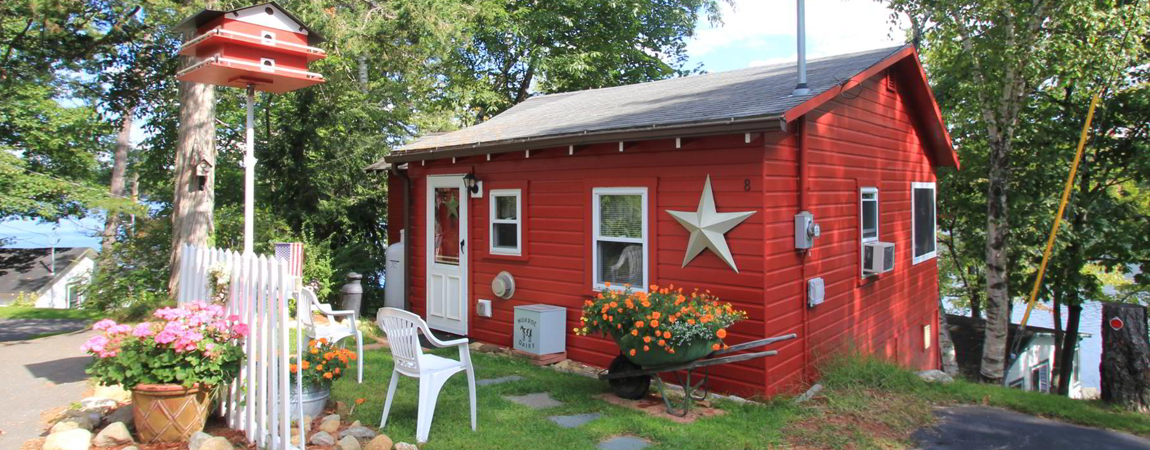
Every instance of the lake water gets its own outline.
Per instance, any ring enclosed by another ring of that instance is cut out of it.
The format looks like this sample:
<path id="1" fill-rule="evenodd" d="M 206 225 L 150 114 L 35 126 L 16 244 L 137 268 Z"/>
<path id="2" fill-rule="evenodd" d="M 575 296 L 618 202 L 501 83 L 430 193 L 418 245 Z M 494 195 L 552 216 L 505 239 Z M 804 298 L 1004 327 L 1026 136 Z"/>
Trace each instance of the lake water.
<path id="1" fill-rule="evenodd" d="M 1082 339 L 1080 351 L 1080 377 L 1084 387 L 1099 388 L 1100 384 L 1099 368 L 1101 359 L 1101 348 L 1102 304 L 1098 302 L 1088 302 L 1083 305 L 1079 328 L 1079 332 L 1090 335 Z M 1054 329 L 1054 324 L 1052 310 L 1049 305 L 1037 303 L 1029 318 L 1028 325 Z M 1026 308 L 1026 304 L 1015 304 L 1012 310 L 1012 323 L 1020 324 Z M 965 308 L 953 308 L 948 305 L 947 309 L 949 313 L 954 314 L 969 315 L 969 310 Z M 1066 324 L 1068 311 L 1064 305 L 1061 317 L 1064 329 Z"/>

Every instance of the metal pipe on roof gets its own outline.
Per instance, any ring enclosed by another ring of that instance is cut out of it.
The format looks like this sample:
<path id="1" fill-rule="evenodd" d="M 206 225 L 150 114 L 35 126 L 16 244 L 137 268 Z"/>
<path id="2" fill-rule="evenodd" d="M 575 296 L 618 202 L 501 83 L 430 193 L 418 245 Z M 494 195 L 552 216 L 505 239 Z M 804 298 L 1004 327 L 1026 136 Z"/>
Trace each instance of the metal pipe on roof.
<path id="1" fill-rule="evenodd" d="M 797 4 L 797 52 L 798 82 L 792 94 L 793 96 L 804 95 L 808 95 L 810 90 L 807 84 L 806 52 L 805 45 L 805 4 L 804 0 L 796 0 Z"/>

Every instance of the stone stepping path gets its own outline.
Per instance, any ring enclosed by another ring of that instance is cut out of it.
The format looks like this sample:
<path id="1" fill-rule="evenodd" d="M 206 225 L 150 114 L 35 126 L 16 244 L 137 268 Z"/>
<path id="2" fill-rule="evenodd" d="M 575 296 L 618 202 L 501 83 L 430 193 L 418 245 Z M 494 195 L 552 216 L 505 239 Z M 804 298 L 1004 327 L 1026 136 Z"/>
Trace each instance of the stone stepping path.
<path id="1" fill-rule="evenodd" d="M 547 418 L 563 428 L 575 428 L 601 417 L 601 413 L 588 413 L 584 414 L 551 416 Z"/>
<path id="2" fill-rule="evenodd" d="M 485 386 L 494 385 L 517 381 L 523 380 L 524 378 L 520 376 L 516 375 L 510 375 L 501 377 L 489 379 L 481 379 L 476 381 L 476 386 Z"/>
<path id="3" fill-rule="evenodd" d="M 552 398 L 548 392 L 543 392 L 541 393 L 536 393 L 519 396 L 504 396 L 505 399 L 528 407 L 534 409 L 542 409 L 560 406 L 564 404 Z"/>
<path id="4" fill-rule="evenodd" d="M 645 448 L 650 445 L 650 442 L 644 439 L 634 436 L 619 436 L 600 442 L 597 446 L 598 449 L 605 450 L 640 450 Z"/>

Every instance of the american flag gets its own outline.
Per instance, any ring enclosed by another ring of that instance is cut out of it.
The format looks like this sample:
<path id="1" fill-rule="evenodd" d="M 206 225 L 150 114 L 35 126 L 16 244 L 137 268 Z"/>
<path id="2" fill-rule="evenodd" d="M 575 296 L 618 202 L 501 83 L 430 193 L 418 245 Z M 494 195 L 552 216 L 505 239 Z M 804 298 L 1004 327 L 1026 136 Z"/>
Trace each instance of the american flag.
<path id="1" fill-rule="evenodd" d="M 303 243 L 295 242 L 290 243 L 275 243 L 275 257 L 288 263 L 289 273 L 293 276 L 298 277 L 302 277 L 302 273 L 304 254 L 304 250 Z"/>

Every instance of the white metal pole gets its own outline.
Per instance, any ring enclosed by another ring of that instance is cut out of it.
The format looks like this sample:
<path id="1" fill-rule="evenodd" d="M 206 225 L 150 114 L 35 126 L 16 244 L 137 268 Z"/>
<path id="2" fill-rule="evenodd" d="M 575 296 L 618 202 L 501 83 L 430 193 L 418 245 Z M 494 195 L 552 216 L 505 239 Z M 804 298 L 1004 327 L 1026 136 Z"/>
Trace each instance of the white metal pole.
<path id="1" fill-rule="evenodd" d="M 806 51 L 805 36 L 805 4 L 804 0 L 797 0 L 796 4 L 797 8 L 797 56 L 798 82 L 794 90 L 792 95 L 806 95 L 810 93 L 807 83 Z"/>
<path id="2" fill-rule="evenodd" d="M 243 251 L 245 255 L 253 254 L 254 218 L 254 171 L 257 160 L 254 155 L 254 100 L 255 94 L 254 85 L 248 84 L 247 89 L 246 138 L 244 166 L 245 164 L 245 196 L 244 219 L 244 234 Z"/>

